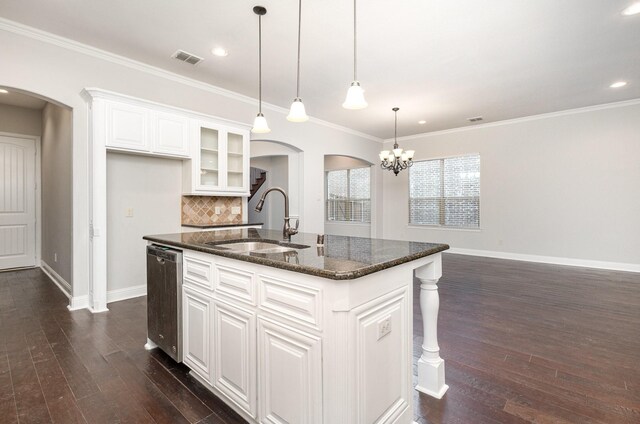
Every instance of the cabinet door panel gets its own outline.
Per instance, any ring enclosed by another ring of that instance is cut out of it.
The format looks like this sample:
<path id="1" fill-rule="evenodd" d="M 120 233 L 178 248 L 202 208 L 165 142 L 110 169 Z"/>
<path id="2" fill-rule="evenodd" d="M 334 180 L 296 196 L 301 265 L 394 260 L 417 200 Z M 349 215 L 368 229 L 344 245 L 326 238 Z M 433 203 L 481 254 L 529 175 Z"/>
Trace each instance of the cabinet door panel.
<path id="1" fill-rule="evenodd" d="M 243 192 L 248 190 L 248 135 L 246 132 L 229 129 L 226 134 L 226 188 L 230 191 L 234 191 Z"/>
<path id="2" fill-rule="evenodd" d="M 189 141 L 189 121 L 181 116 L 159 113 L 154 116 L 154 127 L 155 131 L 154 144 L 153 148 L 154 152 L 178 156 L 189 156 L 190 150 Z"/>
<path id="3" fill-rule="evenodd" d="M 211 308 L 210 303 L 210 299 L 185 287 L 183 287 L 183 325 L 184 363 L 209 383 L 211 374 L 210 339 Z"/>
<path id="4" fill-rule="evenodd" d="M 260 422 L 276 424 L 291 423 L 302 423 L 309 424 L 322 422 L 322 389 L 321 344 L 320 339 L 260 318 L 258 333 L 259 355 L 258 369 L 259 377 L 259 408 Z"/>
<path id="5" fill-rule="evenodd" d="M 150 140 L 148 128 L 149 124 L 149 113 L 146 109 L 129 105 L 117 103 L 107 103 L 107 129 L 106 146 L 138 151 L 150 152 Z"/>
<path id="6" fill-rule="evenodd" d="M 213 385 L 251 416 L 256 418 L 256 351 L 255 314 L 216 300 L 214 307 L 214 380 Z"/>

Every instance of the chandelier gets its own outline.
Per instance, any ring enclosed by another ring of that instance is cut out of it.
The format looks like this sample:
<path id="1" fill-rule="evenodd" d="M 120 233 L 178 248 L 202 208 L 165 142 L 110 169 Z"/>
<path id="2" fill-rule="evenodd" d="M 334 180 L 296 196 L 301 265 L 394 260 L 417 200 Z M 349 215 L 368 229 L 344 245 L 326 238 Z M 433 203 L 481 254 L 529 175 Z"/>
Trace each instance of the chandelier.
<path id="1" fill-rule="evenodd" d="M 397 176 L 400 171 L 408 168 L 413 165 L 413 159 L 415 152 L 414 150 L 403 151 L 399 146 L 397 142 L 397 113 L 399 108 L 394 106 L 393 110 L 395 114 L 394 145 L 392 151 L 384 150 L 379 153 L 379 157 L 381 161 L 381 168 L 391 171 Z"/>

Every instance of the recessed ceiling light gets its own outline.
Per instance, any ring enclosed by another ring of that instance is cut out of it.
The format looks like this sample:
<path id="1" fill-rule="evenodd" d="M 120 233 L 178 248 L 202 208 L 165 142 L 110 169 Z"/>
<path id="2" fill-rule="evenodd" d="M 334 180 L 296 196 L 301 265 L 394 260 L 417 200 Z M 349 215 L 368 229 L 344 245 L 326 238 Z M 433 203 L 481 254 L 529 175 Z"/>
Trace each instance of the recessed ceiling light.
<path id="1" fill-rule="evenodd" d="M 420 125 L 426 124 L 426 121 L 425 120 L 422 120 L 418 121 L 418 124 L 422 124 Z"/>
<path id="2" fill-rule="evenodd" d="M 635 15 L 640 13 L 640 2 L 636 2 L 631 5 L 622 11 L 622 15 L 627 16 Z"/>
<path id="3" fill-rule="evenodd" d="M 0 89 L 0 93 L 2 94 L 6 94 L 9 93 L 8 90 L 4 89 Z"/>
<path id="4" fill-rule="evenodd" d="M 228 51 L 225 49 L 221 47 L 217 47 L 212 49 L 212 54 L 219 57 L 224 57 L 228 55 Z"/>
<path id="5" fill-rule="evenodd" d="M 619 81 L 610 85 L 611 88 L 619 88 L 623 87 L 627 85 L 627 82 L 625 81 Z"/>

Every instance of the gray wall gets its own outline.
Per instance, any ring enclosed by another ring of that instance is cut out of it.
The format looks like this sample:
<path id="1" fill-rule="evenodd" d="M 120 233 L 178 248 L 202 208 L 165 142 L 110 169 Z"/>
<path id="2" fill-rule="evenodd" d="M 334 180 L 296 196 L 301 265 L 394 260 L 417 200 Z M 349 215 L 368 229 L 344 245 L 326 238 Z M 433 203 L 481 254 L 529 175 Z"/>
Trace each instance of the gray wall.
<path id="1" fill-rule="evenodd" d="M 632 264 L 640 264 L 640 116 L 640 103 L 627 105 L 517 121 L 463 130 L 445 132 L 400 140 L 401 147 L 416 150 L 416 160 L 479 153 L 481 158 L 480 231 L 408 227 L 408 172 L 401 172 L 398 177 L 388 174 L 384 176 L 384 237 L 449 243 L 452 247 L 483 251 Z"/>
<path id="2" fill-rule="evenodd" d="M 289 195 L 289 187 L 288 156 L 271 156 L 269 157 L 252 158 L 250 161 L 252 167 L 256 167 L 267 171 L 267 179 L 256 195 L 250 201 L 248 205 L 249 218 L 249 222 L 264 222 L 263 228 L 279 230 L 283 229 L 284 207 L 284 201 L 282 195 L 276 192 L 270 193 L 265 202 L 262 212 L 257 213 L 254 209 L 264 191 L 272 187 L 282 187 Z M 290 206 L 290 214 L 292 213 Z"/>
<path id="3" fill-rule="evenodd" d="M 18 134 L 38 136 L 42 136 L 42 111 L 40 110 L 26 108 L 2 104 L 0 104 L 0 132 L 4 132 Z"/>
<path id="4" fill-rule="evenodd" d="M 73 255 L 72 230 L 73 203 L 72 194 L 72 110 L 52 104 L 48 102 L 42 112 L 42 249 L 41 259 L 47 264 L 67 282 L 73 285 L 72 259 Z M 54 259 L 57 253 L 57 261 Z"/>
<path id="5" fill-rule="evenodd" d="M 175 233 L 180 232 L 181 225 L 182 161 L 109 152 L 107 156 L 107 291 L 126 289 L 146 285 L 146 259 L 144 235 Z M 127 209 L 132 209 L 133 217 L 127 217 Z"/>

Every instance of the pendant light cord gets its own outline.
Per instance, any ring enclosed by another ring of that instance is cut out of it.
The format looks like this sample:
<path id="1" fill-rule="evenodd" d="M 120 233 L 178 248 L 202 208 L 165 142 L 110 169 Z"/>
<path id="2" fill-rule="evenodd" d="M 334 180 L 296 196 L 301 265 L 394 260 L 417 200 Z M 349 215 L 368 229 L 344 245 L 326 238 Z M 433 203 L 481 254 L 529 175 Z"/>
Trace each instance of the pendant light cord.
<path id="1" fill-rule="evenodd" d="M 354 19 L 354 81 L 357 81 L 357 41 L 356 43 L 357 38 L 356 23 L 357 22 L 356 17 L 356 0 L 354 0 L 354 11 L 353 15 Z"/>
<path id="2" fill-rule="evenodd" d="M 300 91 L 300 65 L 301 43 L 301 4 L 302 0 L 299 0 L 299 9 L 298 42 L 298 48 L 297 53 L 298 57 L 297 62 L 297 79 L 296 98 L 300 97 L 299 93 Z"/>
<path id="3" fill-rule="evenodd" d="M 261 37 L 261 20 L 262 16 L 260 14 L 259 17 L 259 111 L 260 115 L 262 113 L 261 109 L 262 103 L 262 55 L 261 48 L 262 44 Z"/>
<path id="4" fill-rule="evenodd" d="M 394 134 L 394 149 L 396 149 L 398 148 L 397 137 L 397 110 L 394 110 L 395 114 Z"/>

